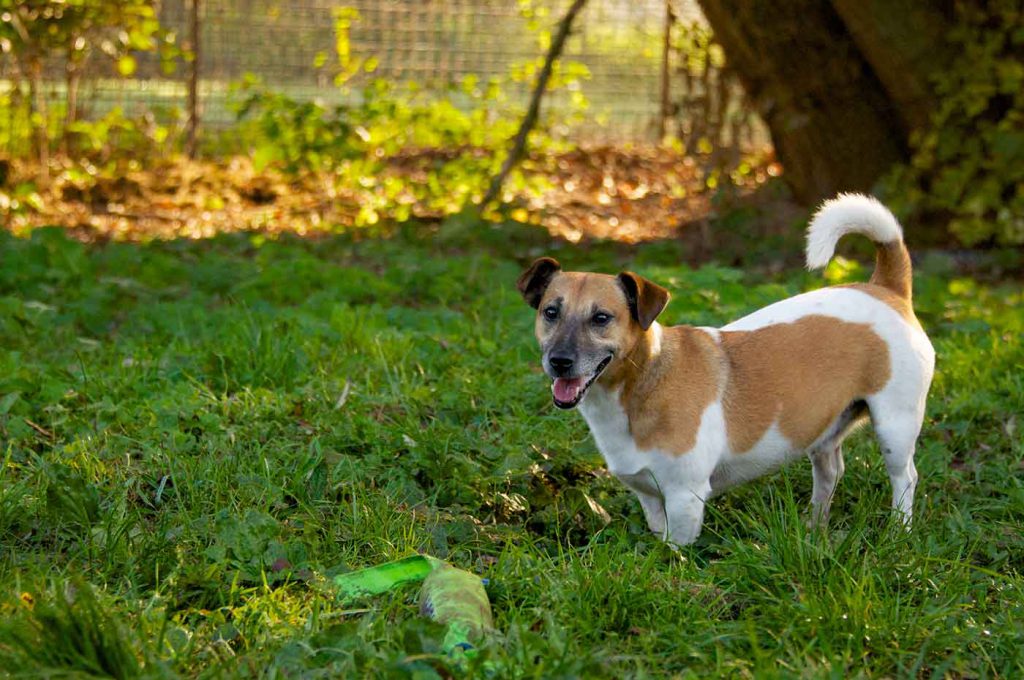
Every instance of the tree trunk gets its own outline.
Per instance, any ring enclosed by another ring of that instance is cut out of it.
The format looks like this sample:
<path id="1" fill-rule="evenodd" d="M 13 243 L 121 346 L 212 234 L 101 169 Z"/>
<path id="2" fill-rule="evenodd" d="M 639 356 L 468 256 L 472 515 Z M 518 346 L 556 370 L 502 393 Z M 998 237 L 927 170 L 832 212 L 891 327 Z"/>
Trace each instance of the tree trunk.
<path id="1" fill-rule="evenodd" d="M 923 2 L 913 2 L 885 0 L 832 0 L 832 4 L 864 58 L 871 66 L 893 103 L 904 132 L 908 137 L 911 130 L 927 128 L 937 100 L 929 85 L 928 74 L 948 64 L 954 56 L 945 37 L 955 23 L 955 9 L 953 0 L 930 0 Z"/>
<path id="2" fill-rule="evenodd" d="M 786 170 L 784 175 L 799 200 L 810 205 L 840 191 L 866 191 L 894 163 L 908 158 L 907 138 L 900 116 L 893 113 L 897 108 L 832 6 L 819 0 L 700 0 L 705 14 L 734 69 L 771 132 L 778 157 Z"/>
<path id="3" fill-rule="evenodd" d="M 684 57 L 677 71 L 681 75 L 682 91 L 679 99 L 680 114 L 676 116 L 677 126 L 677 136 L 682 141 L 683 147 L 682 151 L 684 155 L 689 155 L 693 149 L 693 142 L 698 121 L 694 114 L 695 108 L 693 104 L 695 97 L 694 78 Z"/>
<path id="4" fill-rule="evenodd" d="M 30 126 L 31 104 L 27 102 L 23 88 L 24 75 L 19 60 L 11 60 L 12 69 L 9 75 L 10 85 L 10 100 L 7 109 L 8 148 L 6 150 L 10 156 L 17 156 L 22 154 L 31 153 L 31 139 L 28 140 L 28 148 L 19 147 L 18 143 L 21 138 L 21 134 L 16 134 L 16 130 L 20 122 L 19 117 L 23 114 L 27 115 Z"/>

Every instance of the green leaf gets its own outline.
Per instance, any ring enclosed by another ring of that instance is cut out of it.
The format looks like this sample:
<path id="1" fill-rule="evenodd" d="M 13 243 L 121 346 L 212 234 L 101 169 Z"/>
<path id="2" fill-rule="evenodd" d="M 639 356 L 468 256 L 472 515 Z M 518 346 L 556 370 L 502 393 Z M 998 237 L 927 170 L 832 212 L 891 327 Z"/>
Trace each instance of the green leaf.
<path id="1" fill-rule="evenodd" d="M 118 71 L 122 76 L 127 77 L 133 75 L 137 67 L 136 59 L 130 55 L 122 55 L 117 62 L 117 67 Z"/>
<path id="2" fill-rule="evenodd" d="M 993 136 L 991 144 L 994 154 L 1001 163 L 1005 163 L 1021 161 L 1024 157 L 1024 133 L 1007 130 L 996 132 Z"/>
<path id="3" fill-rule="evenodd" d="M 13 405 L 18 399 L 20 396 L 20 392 L 13 392 L 4 396 L 0 401 L 0 415 L 4 415 L 8 413 Z"/>
<path id="4" fill-rule="evenodd" d="M 281 154 L 279 149 L 276 145 L 270 144 L 266 144 L 257 148 L 253 156 L 253 160 L 254 168 L 258 171 L 265 169 L 268 165 L 281 159 Z"/>

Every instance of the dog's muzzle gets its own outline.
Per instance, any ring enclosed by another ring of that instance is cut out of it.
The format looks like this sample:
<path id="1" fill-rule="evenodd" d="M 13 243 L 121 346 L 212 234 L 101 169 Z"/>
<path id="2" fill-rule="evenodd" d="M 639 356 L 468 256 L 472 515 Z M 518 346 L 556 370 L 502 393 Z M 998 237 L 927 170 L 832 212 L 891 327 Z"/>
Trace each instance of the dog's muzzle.
<path id="1" fill-rule="evenodd" d="M 613 355 L 608 355 L 598 365 L 592 374 L 573 377 L 555 377 L 552 384 L 553 401 L 556 407 L 563 409 L 571 409 L 579 404 L 587 390 L 601 374 L 611 361 Z"/>

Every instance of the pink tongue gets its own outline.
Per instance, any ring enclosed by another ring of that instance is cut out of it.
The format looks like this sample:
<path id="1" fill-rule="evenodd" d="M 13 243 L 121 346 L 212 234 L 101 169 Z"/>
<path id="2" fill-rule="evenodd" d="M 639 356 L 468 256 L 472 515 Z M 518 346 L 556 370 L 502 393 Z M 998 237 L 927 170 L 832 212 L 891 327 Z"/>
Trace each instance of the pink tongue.
<path id="1" fill-rule="evenodd" d="M 582 388 L 585 380 L 581 377 L 569 379 L 563 378 L 556 378 L 553 384 L 553 390 L 554 396 L 559 402 L 568 403 L 573 402 Z"/>

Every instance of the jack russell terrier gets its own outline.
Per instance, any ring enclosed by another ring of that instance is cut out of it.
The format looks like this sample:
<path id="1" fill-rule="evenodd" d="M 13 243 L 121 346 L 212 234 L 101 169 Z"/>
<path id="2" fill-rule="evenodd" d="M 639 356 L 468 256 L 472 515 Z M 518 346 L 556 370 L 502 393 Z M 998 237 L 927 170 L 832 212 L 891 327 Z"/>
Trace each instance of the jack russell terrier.
<path id="1" fill-rule="evenodd" d="M 719 329 L 681 325 L 663 328 L 656 320 L 670 299 L 667 290 L 631 272 L 612 275 L 562 271 L 556 259 L 538 258 L 519 278 L 516 286 L 536 313 L 535 331 L 542 350 L 542 368 L 551 379 L 554 404 L 563 410 L 579 407 L 611 472 L 637 494 L 650 529 L 668 542 L 684 546 L 699 537 L 706 500 L 731 487 L 763 475 L 807 453 L 813 465 L 812 522 L 826 524 L 832 496 L 844 468 L 841 441 L 860 424 L 871 418 L 892 485 L 892 505 L 909 527 L 917 476 L 913 459 L 934 367 L 934 349 L 911 309 L 911 263 L 897 219 L 875 199 L 860 195 L 842 195 L 823 204 L 808 229 L 806 257 L 808 269 L 826 266 L 843 234 L 860 233 L 877 243 L 876 267 L 869 283 L 827 287 L 774 303 Z"/>

